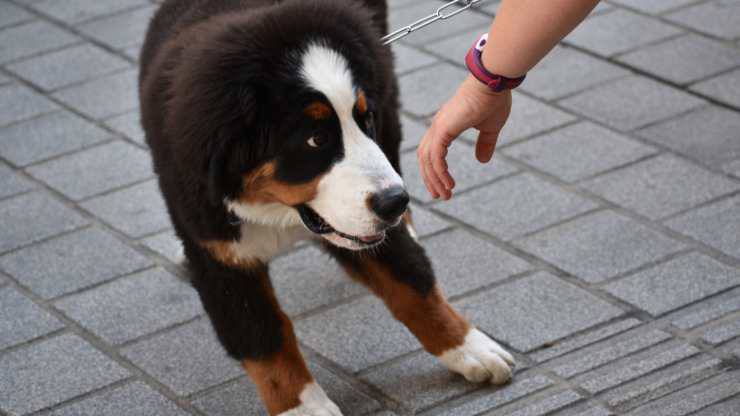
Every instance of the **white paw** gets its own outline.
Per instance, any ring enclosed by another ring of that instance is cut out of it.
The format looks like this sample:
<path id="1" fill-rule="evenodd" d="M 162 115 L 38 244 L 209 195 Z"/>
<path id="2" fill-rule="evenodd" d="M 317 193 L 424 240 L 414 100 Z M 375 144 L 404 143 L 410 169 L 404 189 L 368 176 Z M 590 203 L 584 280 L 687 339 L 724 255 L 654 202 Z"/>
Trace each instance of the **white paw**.
<path id="1" fill-rule="evenodd" d="M 313 382 L 305 386 L 299 397 L 301 404 L 290 410 L 279 414 L 278 416 L 343 416 L 338 406 L 329 399 L 322 388 L 317 383 Z"/>
<path id="2" fill-rule="evenodd" d="M 494 384 L 503 384 L 511 378 L 512 370 L 515 364 L 513 357 L 497 343 L 475 328 L 471 328 L 465 338 L 463 345 L 444 352 L 439 358 L 449 369 L 462 375 L 468 380 L 474 382 L 481 382 L 489 380 Z"/>

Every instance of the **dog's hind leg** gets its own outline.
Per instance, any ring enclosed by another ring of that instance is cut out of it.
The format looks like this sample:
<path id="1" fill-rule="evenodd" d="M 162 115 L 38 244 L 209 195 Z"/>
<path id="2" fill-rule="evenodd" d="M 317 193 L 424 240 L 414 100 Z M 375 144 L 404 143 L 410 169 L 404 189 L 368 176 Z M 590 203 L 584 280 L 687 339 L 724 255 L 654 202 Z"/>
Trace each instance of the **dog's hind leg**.
<path id="1" fill-rule="evenodd" d="M 451 370 L 461 374 L 471 381 L 478 382 L 489 380 L 496 384 L 504 383 L 510 379 L 514 362 L 513 357 L 494 341 L 468 323 L 447 301 L 436 283 L 430 263 L 423 249 L 411 235 L 408 228 L 402 224 L 389 231 L 386 241 L 378 248 L 358 253 L 330 246 L 326 247 L 340 262 L 350 275 L 366 285 L 385 302 L 391 313 L 412 332 L 428 352 L 436 356 Z"/>

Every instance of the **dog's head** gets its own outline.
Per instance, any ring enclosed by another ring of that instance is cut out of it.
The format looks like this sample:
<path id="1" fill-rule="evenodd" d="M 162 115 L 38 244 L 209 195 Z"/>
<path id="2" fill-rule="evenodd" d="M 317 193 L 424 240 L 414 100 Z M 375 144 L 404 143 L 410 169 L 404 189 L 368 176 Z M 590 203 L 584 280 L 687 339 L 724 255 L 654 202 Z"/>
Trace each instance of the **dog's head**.
<path id="1" fill-rule="evenodd" d="M 388 91 L 393 86 L 389 51 L 379 43 L 379 32 L 373 28 L 371 13 L 348 2 L 314 1 L 289 1 L 267 11 L 246 17 L 238 15 L 221 17 L 220 21 L 203 23 L 191 45 L 186 45 L 180 50 L 183 67 L 174 71 L 169 126 L 177 140 L 188 141 L 193 157 L 201 160 L 206 179 L 203 185 L 212 204 L 222 207 L 245 221 L 281 226 L 304 225 L 333 244 L 351 249 L 363 249 L 382 242 L 387 228 L 397 225 L 409 202 L 401 178 L 381 149 L 387 125 L 383 117 L 383 105 L 395 105 L 395 96 Z"/>

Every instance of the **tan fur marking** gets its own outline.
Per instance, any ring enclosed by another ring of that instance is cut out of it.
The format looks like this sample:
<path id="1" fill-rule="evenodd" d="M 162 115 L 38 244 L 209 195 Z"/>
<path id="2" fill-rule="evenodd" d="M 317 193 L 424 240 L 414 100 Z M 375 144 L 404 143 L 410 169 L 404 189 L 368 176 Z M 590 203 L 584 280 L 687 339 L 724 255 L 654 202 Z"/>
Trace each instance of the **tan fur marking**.
<path id="1" fill-rule="evenodd" d="M 357 98 L 356 105 L 359 112 L 363 114 L 367 112 L 368 108 L 367 101 L 364 91 L 362 89 L 358 89 L 357 94 Z"/>
<path id="2" fill-rule="evenodd" d="M 317 120 L 321 120 L 329 118 L 332 114 L 332 110 L 330 106 L 325 103 L 319 101 L 315 101 L 310 104 L 304 109 L 304 113 L 310 117 Z"/>
<path id="3" fill-rule="evenodd" d="M 287 205 L 292 206 L 304 203 L 314 198 L 317 192 L 317 186 L 322 177 L 321 175 L 308 182 L 297 184 L 288 184 L 274 178 L 275 168 L 275 163 L 272 161 L 264 164 L 243 178 L 243 187 L 244 191 L 239 199 L 243 202 L 248 203 L 264 203 L 277 202 Z"/>
<path id="4" fill-rule="evenodd" d="M 210 240 L 201 242 L 201 246 L 205 248 L 215 259 L 223 264 L 239 269 L 246 269 L 256 267 L 260 265 L 260 261 L 255 258 L 244 258 L 239 255 L 236 246 L 237 243 L 232 241 L 214 240 Z"/>
<path id="5" fill-rule="evenodd" d="M 387 267 L 370 258 L 361 260 L 366 275 L 359 275 L 351 269 L 346 270 L 353 277 L 368 285 L 373 292 L 382 299 L 396 318 L 408 327 L 411 332 L 417 337 L 427 351 L 437 356 L 448 350 L 462 345 L 470 327 L 467 321 L 453 309 L 437 286 L 426 296 L 422 296 L 407 285 L 393 278 Z"/>

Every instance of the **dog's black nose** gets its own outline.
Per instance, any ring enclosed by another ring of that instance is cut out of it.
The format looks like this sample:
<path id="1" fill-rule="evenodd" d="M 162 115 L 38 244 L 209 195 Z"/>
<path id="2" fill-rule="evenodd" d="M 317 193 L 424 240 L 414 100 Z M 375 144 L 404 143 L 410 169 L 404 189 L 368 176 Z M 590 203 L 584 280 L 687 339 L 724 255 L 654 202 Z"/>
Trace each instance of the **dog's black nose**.
<path id="1" fill-rule="evenodd" d="M 379 216 L 382 219 L 388 222 L 393 222 L 404 213 L 409 202 L 409 196 L 403 187 L 399 186 L 392 187 L 372 195 L 369 200 L 369 205 L 373 212 Z"/>

